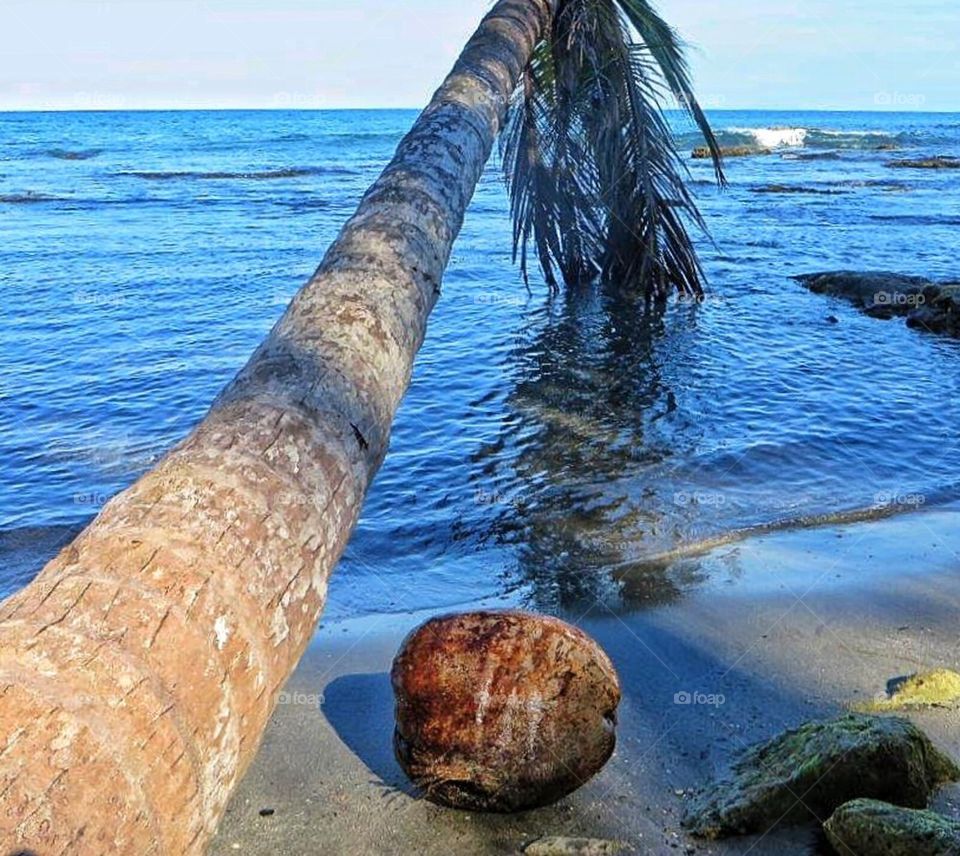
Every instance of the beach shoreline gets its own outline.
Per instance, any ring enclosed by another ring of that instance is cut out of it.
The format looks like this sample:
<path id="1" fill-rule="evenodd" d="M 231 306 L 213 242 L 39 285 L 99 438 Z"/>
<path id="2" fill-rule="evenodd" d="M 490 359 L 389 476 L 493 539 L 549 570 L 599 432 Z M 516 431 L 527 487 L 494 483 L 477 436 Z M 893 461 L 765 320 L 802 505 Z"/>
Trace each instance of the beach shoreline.
<path id="1" fill-rule="evenodd" d="M 960 505 L 883 520 L 768 535 L 720 548 L 698 560 L 702 583 L 673 603 L 619 614 L 599 602 L 562 617 L 579 625 L 604 646 L 620 673 L 624 693 L 615 756 L 596 778 L 554 806 L 513 816 L 482 815 L 441 809 L 416 796 L 392 756 L 392 699 L 388 675 L 391 659 L 406 634 L 432 613 L 381 614 L 323 624 L 286 688 L 255 760 L 229 807 L 210 854 L 354 853 L 514 854 L 539 837 L 561 835 L 620 840 L 633 853 L 785 854 L 819 852 L 818 833 L 812 825 L 713 843 L 688 838 L 678 824 L 686 799 L 713 776 L 722 773 L 741 748 L 801 722 L 838 713 L 848 704 L 873 698 L 891 677 L 929 668 L 957 666 L 955 619 L 960 601 L 960 580 L 955 573 L 960 545 Z M 945 751 L 960 758 L 960 713 L 939 708 L 907 714 Z M 960 786 L 952 785 L 939 793 L 934 807 L 960 817 Z M 500 600 L 477 605 L 511 605 Z"/>

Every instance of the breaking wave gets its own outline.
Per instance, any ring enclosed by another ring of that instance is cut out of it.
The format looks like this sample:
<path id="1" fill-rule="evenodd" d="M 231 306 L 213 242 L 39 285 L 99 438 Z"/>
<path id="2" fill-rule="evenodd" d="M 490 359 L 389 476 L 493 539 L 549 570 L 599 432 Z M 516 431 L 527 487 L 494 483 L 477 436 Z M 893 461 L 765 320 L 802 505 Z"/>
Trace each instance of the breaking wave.
<path id="1" fill-rule="evenodd" d="M 763 148 L 770 148 L 789 147 L 794 148 L 803 146 L 809 132 L 806 128 L 730 128 L 728 133 L 751 137 L 756 144 Z"/>
<path id="2" fill-rule="evenodd" d="M 791 155 L 821 157 L 820 152 L 800 155 L 797 150 L 827 150 L 821 155 L 825 159 L 839 158 L 842 151 L 890 151 L 917 144 L 917 140 L 910 133 L 892 134 L 876 131 L 841 131 L 810 127 L 751 127 L 735 126 L 721 129 L 716 134 L 721 147 L 738 147 L 747 146 L 771 150 L 782 150 Z M 702 146 L 702 140 L 694 133 L 684 133 L 677 140 L 681 146 Z"/>

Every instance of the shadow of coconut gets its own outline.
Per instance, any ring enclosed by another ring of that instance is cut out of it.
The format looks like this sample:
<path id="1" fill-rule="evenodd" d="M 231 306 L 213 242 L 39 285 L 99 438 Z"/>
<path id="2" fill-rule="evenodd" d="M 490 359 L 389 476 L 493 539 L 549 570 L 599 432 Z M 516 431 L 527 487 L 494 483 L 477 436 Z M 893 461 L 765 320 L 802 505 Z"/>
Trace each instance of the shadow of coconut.
<path id="1" fill-rule="evenodd" d="M 394 702 L 389 673 L 347 674 L 336 678 L 324 688 L 322 711 L 337 734 L 346 745 L 385 786 L 415 795 L 416 790 L 406 777 L 395 758 L 393 748 Z"/>

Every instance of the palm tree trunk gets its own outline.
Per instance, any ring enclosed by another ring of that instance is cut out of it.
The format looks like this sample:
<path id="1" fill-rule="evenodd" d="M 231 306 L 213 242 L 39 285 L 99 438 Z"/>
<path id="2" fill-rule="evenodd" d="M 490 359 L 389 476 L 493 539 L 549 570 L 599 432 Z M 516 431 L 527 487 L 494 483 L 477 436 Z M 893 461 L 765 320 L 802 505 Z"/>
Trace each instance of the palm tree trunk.
<path id="1" fill-rule="evenodd" d="M 503 121 L 509 99 L 557 0 L 501 0 L 484 20 L 455 67 L 327 253 L 323 263 L 234 381 L 223 391 L 202 423 L 152 471 L 109 503 L 95 521 L 26 588 L 0 605 L 0 833 L 4 853 L 21 849 L 44 854 L 189 854 L 203 851 L 257 746 L 279 692 L 305 649 L 324 606 L 327 580 L 354 527 L 366 491 L 386 452 L 391 422 L 405 389 L 462 218 Z"/>

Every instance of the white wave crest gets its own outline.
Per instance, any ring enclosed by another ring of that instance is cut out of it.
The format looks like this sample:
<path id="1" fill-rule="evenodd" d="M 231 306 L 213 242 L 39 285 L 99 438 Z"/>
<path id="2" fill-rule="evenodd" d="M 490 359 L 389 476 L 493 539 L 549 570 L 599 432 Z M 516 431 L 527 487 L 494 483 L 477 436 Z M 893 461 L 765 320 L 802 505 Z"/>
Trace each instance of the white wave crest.
<path id="1" fill-rule="evenodd" d="M 808 133 L 808 129 L 802 128 L 736 128 L 731 130 L 736 133 L 747 134 L 753 136 L 757 143 L 764 148 L 791 147 L 803 147 Z"/>

